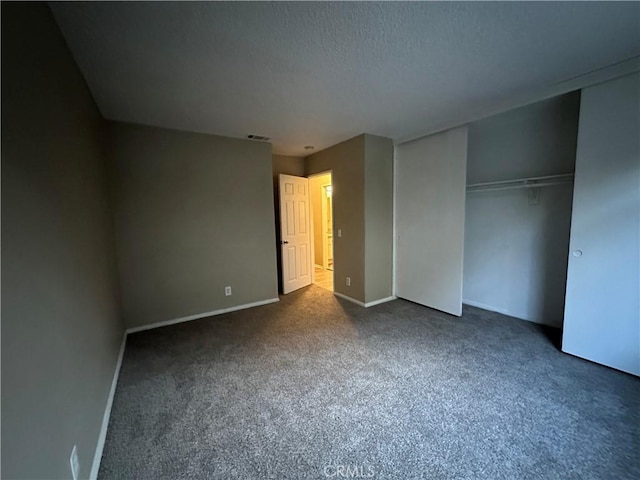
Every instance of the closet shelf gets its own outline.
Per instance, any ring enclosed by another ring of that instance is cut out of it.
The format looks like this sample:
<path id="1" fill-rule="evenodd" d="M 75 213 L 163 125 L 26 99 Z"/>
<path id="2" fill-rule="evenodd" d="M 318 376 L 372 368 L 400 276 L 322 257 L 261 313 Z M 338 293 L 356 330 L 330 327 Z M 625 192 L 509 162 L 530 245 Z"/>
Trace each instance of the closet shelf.
<path id="1" fill-rule="evenodd" d="M 482 183 L 467 185 L 466 190 L 468 192 L 475 192 L 494 191 L 521 188 L 535 188 L 569 183 L 573 182 L 574 174 L 562 174 L 558 175 L 525 178 L 501 181 Z"/>

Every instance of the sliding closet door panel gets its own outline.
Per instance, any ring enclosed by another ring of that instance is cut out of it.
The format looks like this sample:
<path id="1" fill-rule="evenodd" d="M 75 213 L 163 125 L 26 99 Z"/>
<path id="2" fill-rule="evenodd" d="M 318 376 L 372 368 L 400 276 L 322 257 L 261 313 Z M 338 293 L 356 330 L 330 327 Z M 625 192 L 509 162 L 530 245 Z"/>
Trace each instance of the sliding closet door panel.
<path id="1" fill-rule="evenodd" d="M 462 312 L 462 286 L 467 140 L 467 127 L 465 126 L 396 146 L 396 296 L 459 316 Z"/>
<path id="2" fill-rule="evenodd" d="M 640 121 L 640 76 L 635 74 L 585 89 L 582 94 L 577 151 L 563 338 L 563 351 L 627 372 L 640 375 L 640 152 L 639 143 Z"/>

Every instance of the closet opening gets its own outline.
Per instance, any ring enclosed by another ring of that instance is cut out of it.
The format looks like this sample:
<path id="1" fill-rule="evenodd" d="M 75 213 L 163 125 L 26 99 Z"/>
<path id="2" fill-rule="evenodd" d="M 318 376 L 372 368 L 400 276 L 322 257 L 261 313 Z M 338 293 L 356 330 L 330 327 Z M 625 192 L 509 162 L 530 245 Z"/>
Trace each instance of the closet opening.
<path id="1" fill-rule="evenodd" d="M 572 92 L 470 123 L 468 133 L 466 205 L 465 212 L 463 291 L 463 304 L 481 308 L 555 328 L 557 339 L 563 325 L 573 194 L 573 186 L 580 101 L 580 92 Z"/>

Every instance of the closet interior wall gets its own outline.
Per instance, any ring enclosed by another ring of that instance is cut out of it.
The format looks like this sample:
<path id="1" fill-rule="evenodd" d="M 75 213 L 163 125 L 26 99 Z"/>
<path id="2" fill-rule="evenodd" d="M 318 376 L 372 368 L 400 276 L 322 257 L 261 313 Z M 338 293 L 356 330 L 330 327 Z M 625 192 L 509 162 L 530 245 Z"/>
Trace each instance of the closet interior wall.
<path id="1" fill-rule="evenodd" d="M 463 303 L 502 313 L 526 320 L 561 327 L 564 310 L 573 187 L 571 181 L 555 185 L 539 187 L 536 196 L 531 196 L 532 189 L 522 187 L 502 190 L 466 191 L 463 284 Z M 549 99 L 469 124 L 467 167 L 467 185 L 574 173 L 580 99 L 580 91 Z"/>

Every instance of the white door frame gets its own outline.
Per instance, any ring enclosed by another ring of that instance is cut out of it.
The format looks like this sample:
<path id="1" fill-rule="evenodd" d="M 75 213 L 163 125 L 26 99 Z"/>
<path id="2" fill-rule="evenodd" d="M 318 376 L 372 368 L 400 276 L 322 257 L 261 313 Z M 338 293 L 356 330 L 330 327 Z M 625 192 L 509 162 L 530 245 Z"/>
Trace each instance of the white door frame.
<path id="1" fill-rule="evenodd" d="M 320 185 L 322 198 L 322 207 L 320 210 L 322 213 L 322 218 L 320 223 L 322 226 L 322 260 L 323 266 L 325 270 L 329 270 L 329 239 L 327 236 L 326 226 L 327 224 L 327 199 L 329 198 L 327 195 L 327 187 L 331 185 L 329 182 L 324 184 Z M 315 254 L 315 250 L 313 253 Z"/>
<path id="2" fill-rule="evenodd" d="M 312 262 L 312 282 L 315 283 L 315 242 L 314 223 L 315 222 L 311 221 L 311 247 L 313 255 Z M 307 177 L 310 181 L 313 178 L 323 176 L 329 174 L 331 178 L 331 184 L 333 189 L 333 169 L 324 171 L 308 175 Z M 310 218 L 313 219 L 314 209 L 313 201 L 310 201 Z M 335 253 L 332 258 L 334 263 L 333 266 L 332 275 L 334 275 L 334 283 L 335 281 L 335 271 L 336 267 L 335 258 Z M 332 219 L 334 219 L 334 210 L 335 212 L 333 197 L 333 191 L 332 194 Z M 323 262 L 326 266 L 326 255 L 323 255 Z M 334 236 L 334 253 L 335 251 L 335 234 Z"/>

